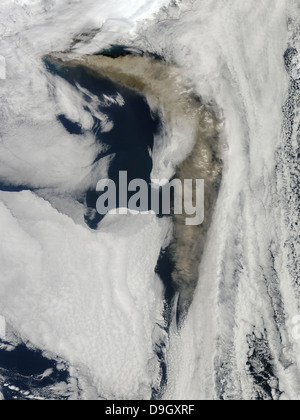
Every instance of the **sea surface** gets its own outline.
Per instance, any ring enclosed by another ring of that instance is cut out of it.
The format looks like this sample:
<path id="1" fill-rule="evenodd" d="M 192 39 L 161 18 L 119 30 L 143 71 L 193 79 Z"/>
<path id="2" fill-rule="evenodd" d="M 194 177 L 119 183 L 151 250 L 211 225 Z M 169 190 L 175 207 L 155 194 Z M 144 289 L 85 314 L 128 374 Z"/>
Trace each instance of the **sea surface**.
<path id="1" fill-rule="evenodd" d="M 53 76 L 62 78 L 77 89 L 83 89 L 91 95 L 95 95 L 99 99 L 99 103 L 103 102 L 103 97 L 123 97 L 123 107 L 116 103 L 106 107 L 99 106 L 97 110 L 101 113 L 105 112 L 113 123 L 113 128 L 108 132 L 103 132 L 101 122 L 97 116 L 92 115 L 94 121 L 92 131 L 96 141 L 105 146 L 105 152 L 97 156 L 95 163 L 102 165 L 102 159 L 108 156 L 112 157 L 108 171 L 108 177 L 115 181 L 118 188 L 120 170 L 128 173 L 128 182 L 136 178 L 145 180 L 149 185 L 152 166 L 151 152 L 153 148 L 154 137 L 160 128 L 159 116 L 152 113 L 144 97 L 136 92 L 114 83 L 107 79 L 101 78 L 85 68 L 80 66 L 53 65 L 45 60 L 45 65 Z M 61 364 L 56 360 L 47 358 L 42 352 L 31 348 L 22 343 L 12 349 L 6 350 L 7 343 L 0 341 L 0 382 L 3 386 L 3 396 L 4 400 L 44 399 L 67 399 L 69 396 L 67 391 L 70 378 L 67 365 L 62 368 L 57 367 Z M 79 201 L 86 206 L 85 223 L 92 229 L 97 229 L 103 217 L 95 212 L 98 196 L 96 185 L 86 191 Z M 171 282 L 172 263 L 167 251 L 162 251 L 156 270 L 166 285 L 166 301 L 171 303 L 174 293 Z M 63 114 L 58 114 L 57 119 L 71 135 L 80 136 L 84 135 L 84 130 L 80 124 L 69 119 Z M 3 183 L 0 186 L 0 191 L 15 192 L 30 190 L 39 193 L 38 189 L 33 189 L 25 185 L 16 186 Z M 166 383 L 166 371 L 163 348 L 158 348 L 157 353 L 161 361 L 162 377 L 162 382 Z M 121 47 L 113 50 L 113 54 L 120 54 L 125 50 Z M 166 306 L 165 317 L 170 318 L 171 314 Z M 154 397 L 158 395 L 158 391 L 154 391 Z M 59 392 L 61 386 L 64 392 Z M 133 193 L 129 193 L 128 200 Z"/>

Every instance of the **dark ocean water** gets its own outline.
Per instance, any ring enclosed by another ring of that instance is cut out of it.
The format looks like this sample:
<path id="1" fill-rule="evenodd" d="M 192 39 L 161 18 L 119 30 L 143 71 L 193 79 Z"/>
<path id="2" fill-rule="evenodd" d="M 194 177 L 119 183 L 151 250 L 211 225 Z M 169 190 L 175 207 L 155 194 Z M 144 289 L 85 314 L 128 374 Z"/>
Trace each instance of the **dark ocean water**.
<path id="1" fill-rule="evenodd" d="M 30 190 L 30 188 L 26 186 L 24 186 L 18 185 L 20 186 L 9 185 L 9 183 L 2 182 L 2 184 L 0 181 L 0 191 L 9 192 L 20 192 L 26 190 Z"/>
<path id="2" fill-rule="evenodd" d="M 145 54 L 142 50 L 135 47 L 130 47 L 123 45 L 112 45 L 109 49 L 103 50 L 102 50 L 99 55 L 105 56 L 113 58 L 116 58 L 129 55 L 136 55 L 141 56 L 146 55 L 159 60 L 164 61 L 164 57 L 156 53 L 152 53 L 148 52 Z"/>
<path id="3" fill-rule="evenodd" d="M 96 116 L 92 115 L 94 122 L 92 130 L 96 140 L 105 146 L 106 152 L 98 155 L 95 162 L 101 164 L 101 159 L 109 155 L 114 155 L 108 173 L 108 177 L 115 182 L 118 189 L 119 171 L 126 171 L 128 175 L 128 182 L 134 179 L 143 179 L 150 185 L 150 176 L 152 169 L 152 160 L 150 153 L 153 148 L 154 136 L 160 128 L 160 121 L 157 115 L 153 115 L 144 97 L 136 92 L 114 83 L 81 66 L 63 66 L 45 61 L 46 66 L 51 73 L 66 80 L 77 89 L 79 86 L 99 98 L 99 101 L 103 101 L 103 95 L 115 97 L 119 94 L 123 97 L 125 105 L 121 107 L 117 104 L 113 104 L 108 108 L 99 105 L 97 111 L 107 114 L 114 125 L 113 129 L 108 133 L 102 133 L 101 122 Z M 96 191 L 97 183 L 88 190 L 83 200 L 87 207 L 86 222 L 90 228 L 95 229 L 104 217 L 94 212 L 99 195 Z M 71 121 L 64 115 L 57 115 L 58 119 L 68 132 L 75 135 L 83 135 L 83 128 L 76 122 Z M 128 195 L 128 199 L 134 194 Z"/>
<path id="4" fill-rule="evenodd" d="M 95 163 L 101 165 L 101 159 L 109 155 L 114 156 L 109 167 L 108 176 L 118 185 L 119 171 L 128 171 L 128 181 L 138 178 L 143 179 L 149 184 L 152 167 L 151 151 L 153 148 L 154 136 L 160 128 L 160 121 L 157 115 L 153 115 L 146 101 L 142 96 L 131 90 L 115 84 L 109 80 L 101 78 L 85 68 L 78 66 L 70 67 L 57 65 L 44 61 L 48 71 L 58 77 L 62 77 L 78 90 L 78 85 L 103 101 L 103 95 L 114 96 L 121 94 L 125 102 L 124 106 L 113 104 L 108 108 L 99 107 L 98 111 L 108 114 L 114 125 L 113 129 L 108 133 L 101 133 L 101 121 L 93 115 L 94 124 L 92 129 L 96 142 L 100 142 L 106 146 L 106 152 L 96 157 Z M 68 370 L 58 371 L 56 361 L 45 358 L 41 352 L 32 350 L 22 344 L 10 352 L 0 349 L 0 379 L 4 377 L 3 381 L 23 391 L 23 393 L 5 386 L 2 392 L 6 400 L 17 399 L 26 399 L 24 392 L 52 400 L 54 396 L 48 393 L 48 389 L 60 383 L 67 383 L 69 378 Z M 172 265 L 168 252 L 163 251 L 159 260 L 156 271 L 161 277 L 166 286 L 166 318 L 170 317 L 169 306 L 174 295 L 171 279 Z M 99 195 L 96 191 L 96 183 L 79 199 L 86 207 L 85 221 L 92 230 L 97 228 L 103 217 L 98 214 L 95 215 L 96 203 Z M 69 133 L 78 136 L 84 135 L 84 129 L 78 122 L 69 120 L 65 114 L 58 114 L 57 119 Z M 164 343 L 160 343 L 157 350 L 158 357 L 161 361 L 162 379 L 162 386 L 166 383 L 167 377 L 166 365 L 164 358 Z M 0 191 L 17 192 L 30 189 L 26 185 L 14 186 L 7 183 L 0 183 Z M 41 376 L 45 371 L 51 369 L 51 374 L 45 378 Z M 159 390 L 153 390 L 153 398 L 160 396 Z M 113 51 L 115 53 L 120 55 L 120 51 Z M 61 394 L 60 399 L 67 398 Z"/>
<path id="5" fill-rule="evenodd" d="M 23 343 L 11 351 L 0 350 L 0 378 L 3 377 L 6 385 L 1 389 L 5 400 L 22 400 L 38 396 L 50 399 L 56 398 L 50 390 L 56 384 L 64 382 L 67 386 L 69 375 L 67 369 L 61 370 L 57 369 L 57 361 L 45 358 L 40 351 L 27 348 Z M 43 377 L 44 372 L 48 371 L 49 375 Z M 67 396 L 60 395 L 60 398 L 67 398 Z M 16 387 L 11 390 L 11 386 Z"/>

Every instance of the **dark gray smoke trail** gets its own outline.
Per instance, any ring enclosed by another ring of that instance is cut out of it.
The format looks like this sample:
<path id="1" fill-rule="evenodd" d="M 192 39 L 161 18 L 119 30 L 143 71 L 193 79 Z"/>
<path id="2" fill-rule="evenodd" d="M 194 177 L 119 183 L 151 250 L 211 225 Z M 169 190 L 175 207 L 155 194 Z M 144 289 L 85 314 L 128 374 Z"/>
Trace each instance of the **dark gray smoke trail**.
<path id="1" fill-rule="evenodd" d="M 179 312 L 184 314 L 192 301 L 193 295 L 198 282 L 198 271 L 220 184 L 222 168 L 221 154 L 219 146 L 220 124 L 212 108 L 203 104 L 185 84 L 179 69 L 174 65 L 169 65 L 162 61 L 148 56 L 130 55 L 114 58 L 98 55 L 82 56 L 78 58 L 71 58 L 63 54 L 50 55 L 46 60 L 59 61 L 68 65 L 79 65 L 84 66 L 95 72 L 102 77 L 106 77 L 119 84 L 135 90 L 145 96 L 152 110 L 159 113 L 163 122 L 163 132 L 156 140 L 153 153 L 154 179 L 159 171 L 159 167 L 156 163 L 161 152 L 165 153 L 163 142 L 179 142 L 179 146 L 182 150 L 181 160 L 175 161 L 176 175 L 178 179 L 205 179 L 205 216 L 204 223 L 199 226 L 186 226 L 186 214 L 174 215 L 174 236 L 170 249 L 175 268 L 172 274 L 174 285 L 179 294 Z"/>

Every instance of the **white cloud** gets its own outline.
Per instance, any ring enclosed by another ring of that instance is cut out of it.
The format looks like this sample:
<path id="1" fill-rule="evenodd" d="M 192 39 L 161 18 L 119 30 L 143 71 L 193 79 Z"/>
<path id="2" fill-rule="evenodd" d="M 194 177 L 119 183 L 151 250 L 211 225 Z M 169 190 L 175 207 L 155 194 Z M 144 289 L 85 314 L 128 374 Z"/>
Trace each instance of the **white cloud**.
<path id="1" fill-rule="evenodd" d="M 71 199 L 72 195 L 86 190 L 106 174 L 110 157 L 93 166 L 94 159 L 103 150 L 89 131 L 92 126 L 91 116 L 84 109 L 83 93 L 59 79 L 52 77 L 45 68 L 41 58 L 47 53 L 67 49 L 77 34 L 101 27 L 109 17 L 115 21 L 115 36 L 125 28 L 134 28 L 136 19 L 144 17 L 165 2 L 159 1 L 105 1 L 88 0 L 18 1 L 4 0 L 1 4 L 0 18 L 1 26 L 0 52 L 6 58 L 7 78 L 1 85 L 0 101 L 1 109 L 0 134 L 0 177 L 2 182 L 44 189 L 42 193 L 59 210 L 66 214 L 60 213 L 47 202 L 30 192 L 14 193 L 0 193 L 0 229 L 1 233 L 0 256 L 0 307 L 13 329 L 25 340 L 29 340 L 34 346 L 65 358 L 73 366 L 80 367 L 85 376 L 85 389 L 94 386 L 102 397 L 137 398 L 150 398 L 152 384 L 159 376 L 159 364 L 153 348 L 152 336 L 156 323 L 161 321 L 163 307 L 162 286 L 155 274 L 155 267 L 168 227 L 153 216 L 129 217 L 111 221 L 108 215 L 102 231 L 93 232 L 82 224 L 82 208 Z M 55 118 L 60 113 L 82 126 L 86 133 L 81 136 L 70 135 Z M 103 132 L 111 131 L 113 122 L 98 110 L 98 103 L 90 101 L 89 105 L 102 123 Z M 123 107 L 125 101 L 119 96 L 103 98 L 103 107 L 116 103 Z"/>
<path id="2" fill-rule="evenodd" d="M 74 223 L 71 219 L 59 213 L 47 203 L 30 192 L 17 193 L 0 193 L 0 226 L 1 232 L 0 263 L 1 267 L 0 282 L 0 295 L 1 309 L 11 325 L 37 347 L 61 356 L 77 367 L 82 365 L 88 370 L 90 379 L 102 397 L 135 398 L 150 398 L 151 386 L 158 372 L 158 362 L 153 351 L 152 336 L 156 322 L 161 322 L 162 306 L 162 287 L 154 272 L 161 245 L 168 228 L 165 222 L 161 222 L 154 216 L 125 216 L 119 216 L 109 216 L 102 231 L 94 232 Z"/>
<path id="3" fill-rule="evenodd" d="M 0 339 L 5 340 L 6 336 L 6 321 L 4 317 L 0 315 Z"/>
<path id="4" fill-rule="evenodd" d="M 102 31 L 87 45 L 80 44 L 79 51 L 92 52 L 122 37 L 166 56 L 179 65 L 185 78 L 204 99 L 215 101 L 225 118 L 224 138 L 228 143 L 223 184 L 208 245 L 200 270 L 199 285 L 191 311 L 181 334 L 173 333 L 168 363 L 170 375 L 167 396 L 171 398 L 214 398 L 221 390 L 215 382 L 215 373 L 223 375 L 223 397 L 252 398 L 255 390 L 246 366 L 249 350 L 247 336 L 255 330 L 259 337 L 267 329 L 271 356 L 284 398 L 298 397 L 300 393 L 296 347 L 290 340 L 285 317 L 297 314 L 298 299 L 288 266 L 285 246 L 288 236 L 281 206 L 282 188 L 275 176 L 275 153 L 281 142 L 282 105 L 287 93 L 287 83 L 282 56 L 287 45 L 286 2 L 279 0 L 226 0 L 206 0 L 186 1 L 184 8 L 174 8 L 147 28 L 142 24 L 139 37 L 134 32 L 138 26 L 132 21 L 147 16 L 165 1 L 52 1 L 46 6 L 41 2 L 3 0 L 0 13 L 1 31 L 0 50 L 6 60 L 7 78 L 1 85 L 0 102 L 2 114 L 0 125 L 0 177 L 19 183 L 56 188 L 62 193 L 90 184 L 90 164 L 98 152 L 90 135 L 79 140 L 65 132 L 55 118 L 57 103 L 49 98 L 49 77 L 40 61 L 43 54 L 68 48 L 73 37 L 79 33 L 102 26 Z M 55 210 L 46 202 L 30 193 L 13 194 L 1 193 L 0 296 L 1 310 L 15 329 L 37 346 L 59 354 L 72 363 L 86 366 L 100 394 L 110 397 L 149 397 L 152 379 L 157 377 L 157 361 L 148 364 L 153 357 L 152 336 L 155 320 L 161 316 L 162 302 L 160 285 L 153 273 L 166 229 L 153 216 L 114 221 L 108 217 L 102 232 L 91 232 Z M 72 119 L 79 119 L 84 127 L 90 127 L 91 122 L 87 114 L 79 112 L 80 96 L 62 85 L 60 103 Z M 284 307 L 285 311 L 281 325 L 274 322 L 274 308 Z M 174 161 L 183 155 L 178 141 L 170 146 Z M 156 166 L 159 167 L 164 157 L 157 154 Z M 192 11 L 187 10 L 187 4 L 193 4 Z M 70 206 L 70 213 L 77 211 Z"/>
<path id="5" fill-rule="evenodd" d="M 276 172 L 275 164 L 286 165 L 275 154 L 284 141 L 281 136 L 283 118 L 282 109 L 288 90 L 288 78 L 284 68 L 283 55 L 288 45 L 287 22 L 288 12 L 296 20 L 295 33 L 299 27 L 297 1 L 288 9 L 286 2 L 278 0 L 249 1 L 231 0 L 224 2 L 213 0 L 191 0 L 192 10 L 180 14 L 180 8 L 172 8 L 146 30 L 142 28 L 138 46 L 162 54 L 179 65 L 185 78 L 205 100 L 213 100 L 221 111 L 224 122 L 223 141 L 228 143 L 221 191 L 205 254 L 200 269 L 199 284 L 190 313 L 180 336 L 174 331 L 169 358 L 170 377 L 166 398 L 183 399 L 206 399 L 219 398 L 240 399 L 255 398 L 256 388 L 247 368 L 248 358 L 252 351 L 247 338 L 254 330 L 258 337 L 264 337 L 266 328 L 268 337 L 267 350 L 274 366 L 273 396 L 279 395 L 276 390 L 278 376 L 283 398 L 299 398 L 299 370 L 297 366 L 297 348 L 289 334 L 290 328 L 285 317 L 297 315 L 298 295 L 290 269 L 297 271 L 295 258 L 287 260 L 285 248 L 290 236 L 283 214 L 284 198 L 283 188 L 285 175 Z M 173 155 L 180 155 L 182 149 L 174 144 Z M 278 313 L 282 314 L 280 320 L 274 318 Z M 291 154 L 297 153 L 298 144 Z M 286 360 L 281 360 L 284 352 Z"/>

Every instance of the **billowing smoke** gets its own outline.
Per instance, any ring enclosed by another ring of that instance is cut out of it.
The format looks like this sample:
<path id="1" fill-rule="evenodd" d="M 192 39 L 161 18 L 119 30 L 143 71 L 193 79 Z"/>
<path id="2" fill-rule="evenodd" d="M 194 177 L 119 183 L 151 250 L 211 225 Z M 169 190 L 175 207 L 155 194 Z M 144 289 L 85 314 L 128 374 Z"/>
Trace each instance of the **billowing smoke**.
<path id="1" fill-rule="evenodd" d="M 185 312 L 191 302 L 199 277 L 199 266 L 221 179 L 222 165 L 220 143 L 220 122 L 211 106 L 207 106 L 194 93 L 192 87 L 186 85 L 179 68 L 162 60 L 144 55 L 128 55 L 115 58 L 99 55 L 90 55 L 73 58 L 65 54 L 47 55 L 47 60 L 70 66 L 80 65 L 88 68 L 102 77 L 107 77 L 115 82 L 135 90 L 145 96 L 152 110 L 159 113 L 162 123 L 161 129 L 154 142 L 152 179 L 171 179 L 174 175 L 181 180 L 190 179 L 194 180 L 202 178 L 205 182 L 205 213 L 204 224 L 197 226 L 187 226 L 185 222 L 187 215 L 184 211 L 181 215 L 174 215 L 174 237 L 169 250 L 175 266 L 172 276 L 175 287 L 179 294 L 179 312 Z M 177 154 L 179 148 L 182 154 Z"/>

